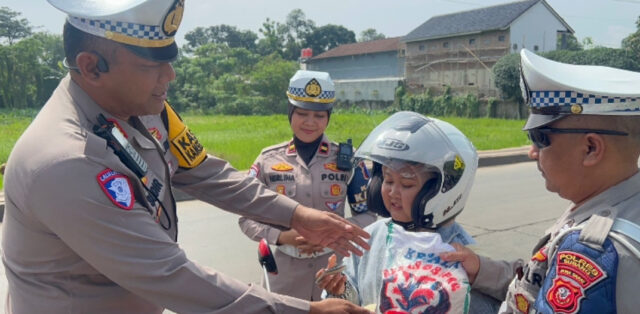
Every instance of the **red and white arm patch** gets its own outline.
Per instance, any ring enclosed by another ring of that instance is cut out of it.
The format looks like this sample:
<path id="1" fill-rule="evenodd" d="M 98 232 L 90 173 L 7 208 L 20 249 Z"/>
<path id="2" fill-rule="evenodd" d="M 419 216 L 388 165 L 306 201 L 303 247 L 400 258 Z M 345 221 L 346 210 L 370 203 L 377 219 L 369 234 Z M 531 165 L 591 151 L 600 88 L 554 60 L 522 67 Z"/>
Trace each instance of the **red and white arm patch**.
<path id="1" fill-rule="evenodd" d="M 116 171 L 107 168 L 99 173 L 96 178 L 101 188 L 106 195 L 112 202 L 115 205 L 125 210 L 131 210 L 135 201 L 132 185 L 128 177 Z"/>

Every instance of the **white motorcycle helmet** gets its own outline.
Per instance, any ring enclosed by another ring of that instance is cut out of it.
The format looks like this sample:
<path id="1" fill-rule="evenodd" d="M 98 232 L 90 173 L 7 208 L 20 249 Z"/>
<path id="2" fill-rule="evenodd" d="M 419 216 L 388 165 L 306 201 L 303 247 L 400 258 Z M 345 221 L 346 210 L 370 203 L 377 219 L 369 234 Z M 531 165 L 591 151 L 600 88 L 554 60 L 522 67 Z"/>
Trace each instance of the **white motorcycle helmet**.
<path id="1" fill-rule="evenodd" d="M 425 183 L 416 197 L 412 209 L 413 227 L 433 229 L 453 218 L 463 210 L 473 182 L 478 164 L 478 156 L 474 146 L 463 133 L 449 123 L 433 118 L 429 118 L 414 112 L 397 112 L 385 120 L 370 133 L 354 154 L 354 164 L 366 159 L 374 162 L 367 191 L 368 199 L 368 209 L 388 218 L 390 214 L 384 205 L 380 192 L 382 181 L 382 165 L 396 169 L 403 166 L 421 164 L 429 171 L 436 173 L 436 177 Z"/>

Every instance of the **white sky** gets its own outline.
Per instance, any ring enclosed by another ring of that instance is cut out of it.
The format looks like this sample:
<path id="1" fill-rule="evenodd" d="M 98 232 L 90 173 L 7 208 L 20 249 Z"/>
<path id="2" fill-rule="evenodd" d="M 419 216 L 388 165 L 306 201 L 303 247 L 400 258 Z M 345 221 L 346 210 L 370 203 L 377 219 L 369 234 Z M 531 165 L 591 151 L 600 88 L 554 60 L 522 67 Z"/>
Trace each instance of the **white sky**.
<path id="1" fill-rule="evenodd" d="M 199 26 L 205 27 L 221 24 L 233 25 L 243 30 L 250 30 L 256 33 L 267 17 L 278 22 L 284 22 L 287 14 L 292 10 L 298 8 L 302 9 L 308 19 L 315 21 L 317 26 L 328 24 L 342 25 L 355 32 L 357 37 L 362 30 L 373 28 L 389 37 L 403 36 L 433 16 L 474 9 L 497 4 L 513 2 L 513 0 L 351 0 L 313 0 L 309 1 L 289 0 L 186 0 L 185 14 L 176 40 L 181 47 L 185 42 L 183 38 L 185 33 Z M 640 15 L 640 0 L 546 0 L 550 5 L 574 29 L 579 40 L 590 36 L 597 45 L 618 48 L 623 38 L 636 31 L 636 21 Z M 65 15 L 54 8 L 44 0 L 0 0 L 0 6 L 6 6 L 21 13 L 32 24 L 52 33 L 61 33 Z"/>

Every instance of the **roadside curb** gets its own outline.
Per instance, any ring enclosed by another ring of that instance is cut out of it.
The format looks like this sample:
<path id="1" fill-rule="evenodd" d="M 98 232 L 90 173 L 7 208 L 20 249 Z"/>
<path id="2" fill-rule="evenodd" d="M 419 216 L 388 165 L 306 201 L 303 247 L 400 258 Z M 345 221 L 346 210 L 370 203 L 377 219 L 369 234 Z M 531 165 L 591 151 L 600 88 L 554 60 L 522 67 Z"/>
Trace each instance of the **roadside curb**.
<path id="1" fill-rule="evenodd" d="M 533 161 L 527 156 L 531 146 L 529 145 L 519 147 L 494 150 L 480 151 L 478 152 L 479 158 L 478 166 L 480 167 L 495 166 L 500 165 L 518 163 L 520 162 Z"/>
<path id="2" fill-rule="evenodd" d="M 530 148 L 530 145 L 520 147 L 494 150 L 478 151 L 479 159 L 478 167 L 483 167 L 503 165 L 529 161 L 531 161 L 528 156 L 528 152 Z M 193 200 L 194 198 L 187 194 L 177 189 L 173 191 L 176 201 L 182 201 Z M 0 190 L 0 221 L 1 223 L 5 207 L 4 196 L 4 192 Z"/>

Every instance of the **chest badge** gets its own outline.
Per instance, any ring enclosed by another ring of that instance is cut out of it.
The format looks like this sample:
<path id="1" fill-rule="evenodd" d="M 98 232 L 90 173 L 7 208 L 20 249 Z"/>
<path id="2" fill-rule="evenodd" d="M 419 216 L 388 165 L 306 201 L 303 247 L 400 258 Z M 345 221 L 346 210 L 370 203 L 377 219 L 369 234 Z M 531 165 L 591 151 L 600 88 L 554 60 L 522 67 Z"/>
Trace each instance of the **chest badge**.
<path id="1" fill-rule="evenodd" d="M 515 301 L 517 309 L 522 313 L 529 313 L 530 304 L 529 302 L 523 294 L 517 293 L 519 294 L 515 294 Z"/>
<path id="2" fill-rule="evenodd" d="M 341 194 L 342 190 L 341 186 L 338 184 L 332 184 L 330 188 L 330 194 L 333 196 L 339 196 Z"/>
<path id="3" fill-rule="evenodd" d="M 324 169 L 330 170 L 334 172 L 337 172 L 341 171 L 337 168 L 337 163 L 333 162 L 329 163 L 325 163 L 324 165 Z"/>
<path id="4" fill-rule="evenodd" d="M 129 178 L 122 174 L 108 168 L 97 174 L 97 180 L 103 191 L 113 204 L 125 210 L 131 210 L 135 201 L 132 186 Z"/>
<path id="5" fill-rule="evenodd" d="M 534 255 L 533 256 L 531 260 L 534 261 L 543 262 L 547 261 L 546 246 L 544 246 Z"/>
<path id="6" fill-rule="evenodd" d="M 277 171 L 284 172 L 293 170 L 293 167 L 290 165 L 286 163 L 282 162 L 283 163 L 279 163 L 272 166 L 271 169 Z"/>
<path id="7" fill-rule="evenodd" d="M 334 212 L 340 207 L 343 202 L 344 201 L 339 201 L 335 202 L 325 202 L 325 204 L 330 211 Z"/>

